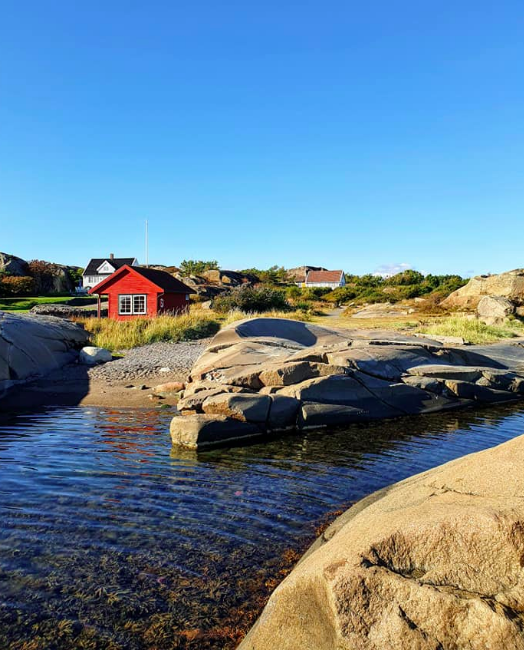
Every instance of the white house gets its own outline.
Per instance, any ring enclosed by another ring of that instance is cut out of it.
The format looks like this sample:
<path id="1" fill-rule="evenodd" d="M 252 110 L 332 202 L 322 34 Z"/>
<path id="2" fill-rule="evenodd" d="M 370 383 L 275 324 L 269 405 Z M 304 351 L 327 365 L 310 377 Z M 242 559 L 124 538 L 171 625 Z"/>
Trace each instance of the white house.
<path id="1" fill-rule="evenodd" d="M 83 273 L 82 285 L 85 290 L 90 289 L 112 274 L 121 267 L 125 265 L 134 266 L 139 266 L 137 258 L 115 258 L 112 252 L 108 258 L 94 258 L 89 261 Z"/>
<path id="2" fill-rule="evenodd" d="M 327 270 L 309 270 L 306 275 L 304 281 L 300 283 L 302 287 L 326 287 L 334 289 L 336 288 L 345 286 L 345 279 L 344 272 L 340 270 L 331 271 Z"/>

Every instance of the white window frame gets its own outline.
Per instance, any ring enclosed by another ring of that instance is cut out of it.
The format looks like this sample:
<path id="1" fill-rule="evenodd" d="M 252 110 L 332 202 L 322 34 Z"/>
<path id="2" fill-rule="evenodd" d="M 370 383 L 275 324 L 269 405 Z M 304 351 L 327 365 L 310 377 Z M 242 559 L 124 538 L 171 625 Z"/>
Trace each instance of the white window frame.
<path id="1" fill-rule="evenodd" d="M 126 316 L 133 315 L 147 315 L 147 294 L 118 294 L 118 314 Z M 135 309 L 135 298 L 144 298 L 144 306 L 143 311 Z M 122 311 L 122 298 L 130 298 L 130 311 Z"/>

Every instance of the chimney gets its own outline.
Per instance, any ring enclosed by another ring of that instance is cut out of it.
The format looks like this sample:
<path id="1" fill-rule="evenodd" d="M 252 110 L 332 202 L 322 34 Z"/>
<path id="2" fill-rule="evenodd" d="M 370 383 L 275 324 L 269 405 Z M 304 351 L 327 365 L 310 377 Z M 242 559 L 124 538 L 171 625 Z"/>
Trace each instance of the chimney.
<path id="1" fill-rule="evenodd" d="M 112 260 L 114 260 L 114 253 L 110 253 L 109 259 Z"/>

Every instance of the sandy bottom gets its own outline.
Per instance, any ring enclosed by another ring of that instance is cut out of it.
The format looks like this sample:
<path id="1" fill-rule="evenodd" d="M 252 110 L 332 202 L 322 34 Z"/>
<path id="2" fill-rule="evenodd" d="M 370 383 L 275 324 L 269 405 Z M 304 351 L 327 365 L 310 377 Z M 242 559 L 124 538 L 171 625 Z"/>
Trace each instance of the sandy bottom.
<path id="1" fill-rule="evenodd" d="M 125 408 L 175 408 L 178 396 L 171 394 L 161 397 L 155 394 L 152 389 L 156 386 L 168 382 L 185 381 L 187 373 L 182 371 L 128 380 L 116 380 L 108 381 L 102 378 L 91 377 L 85 367 L 72 365 L 53 372 L 45 377 L 12 391 L 0 401 L 0 410 L 5 413 L 29 410 L 43 406 L 68 406 L 78 405 Z"/>

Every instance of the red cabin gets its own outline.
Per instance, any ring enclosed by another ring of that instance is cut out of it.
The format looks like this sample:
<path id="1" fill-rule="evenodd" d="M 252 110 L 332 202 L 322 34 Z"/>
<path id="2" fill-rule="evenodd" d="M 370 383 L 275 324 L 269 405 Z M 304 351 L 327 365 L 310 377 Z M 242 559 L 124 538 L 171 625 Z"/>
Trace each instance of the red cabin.
<path id="1" fill-rule="evenodd" d="M 189 310 L 189 295 L 196 292 L 166 272 L 147 268 L 125 265 L 91 289 L 88 294 L 98 294 L 99 300 L 99 315 L 100 313 L 100 295 L 108 295 L 108 317 L 117 320 L 126 320 L 141 317 L 154 317 L 163 313 L 180 313 Z"/>

